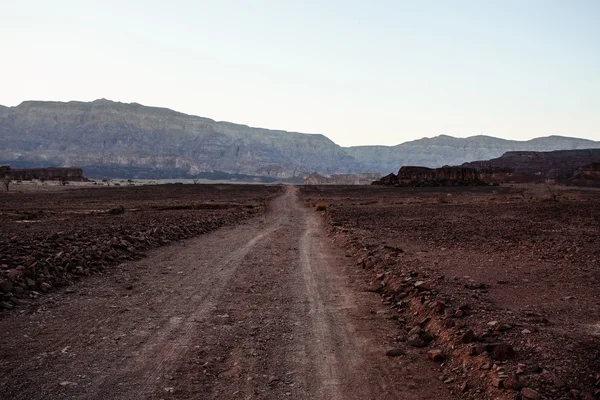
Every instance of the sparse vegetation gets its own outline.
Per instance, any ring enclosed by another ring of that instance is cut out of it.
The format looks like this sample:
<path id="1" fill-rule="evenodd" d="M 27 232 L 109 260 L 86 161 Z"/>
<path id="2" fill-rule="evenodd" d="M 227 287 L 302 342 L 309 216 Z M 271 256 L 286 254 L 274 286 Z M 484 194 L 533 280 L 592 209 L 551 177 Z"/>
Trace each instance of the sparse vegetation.
<path id="1" fill-rule="evenodd" d="M 11 180 L 7 178 L 4 178 L 2 182 L 4 187 L 7 192 L 9 191 L 9 187 L 10 187 Z"/>
<path id="2" fill-rule="evenodd" d="M 316 211 L 326 211 L 327 209 L 327 204 L 322 202 L 318 203 L 317 203 L 316 207 Z"/>

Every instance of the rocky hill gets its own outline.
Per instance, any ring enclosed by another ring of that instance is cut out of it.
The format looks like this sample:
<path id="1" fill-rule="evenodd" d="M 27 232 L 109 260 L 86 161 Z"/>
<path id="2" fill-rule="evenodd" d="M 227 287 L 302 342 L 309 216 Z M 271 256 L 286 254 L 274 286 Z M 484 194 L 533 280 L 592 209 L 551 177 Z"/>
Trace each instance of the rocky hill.
<path id="1" fill-rule="evenodd" d="M 510 169 L 514 171 L 514 175 L 511 179 L 517 181 L 547 181 L 568 182 L 574 179 L 586 180 L 593 180 L 597 176 L 594 170 L 596 165 L 600 164 L 600 149 L 585 149 L 581 150 L 566 150 L 547 152 L 527 152 L 523 151 L 509 152 L 495 159 L 465 163 L 461 166 L 483 171 L 493 169 Z"/>
<path id="2" fill-rule="evenodd" d="M 35 167 L 82 167 L 87 177 L 189 177 L 205 174 L 270 177 L 280 179 L 304 178 L 313 171 L 328 175 L 365 172 L 388 173 L 403 165 L 435 167 L 460 164 L 467 161 L 494 158 L 508 151 L 519 150 L 545 151 L 560 149 L 600 148 L 600 142 L 554 136 L 522 142 L 479 136 L 463 139 L 441 136 L 413 141 L 390 147 L 376 146 L 341 147 L 322 135 L 261 129 L 184 114 L 167 109 L 114 102 L 102 99 L 91 102 L 53 102 L 27 101 L 15 107 L 0 107 L 0 164 L 8 164 L 16 168 Z"/>
<path id="3" fill-rule="evenodd" d="M 212 171 L 283 178 L 307 175 L 314 170 L 330 173 L 360 170 L 359 164 L 340 147 L 324 136 L 260 129 L 188 115 L 166 109 L 119 103 L 103 100 L 97 100 L 90 103 L 76 102 L 63 103 L 53 102 L 25 102 L 16 107 L 0 109 L 0 162 L 11 164 L 25 162 L 38 165 L 63 166 L 90 166 L 101 174 L 100 166 L 121 168 L 116 172 L 125 175 L 127 168 L 140 168 L 167 171 L 176 176 Z"/>
<path id="4" fill-rule="evenodd" d="M 506 140 L 482 135 L 465 138 L 459 138 L 443 135 L 432 138 L 426 138 L 408 142 L 395 146 L 361 146 L 348 148 L 347 153 L 357 159 L 366 170 L 387 173 L 393 171 L 397 171 L 399 167 L 405 165 L 435 168 L 447 165 L 459 165 L 468 161 L 487 160 L 499 157 L 508 151 L 529 151 L 542 152 L 562 150 L 600 148 L 600 142 L 582 139 L 557 136 L 552 136 L 523 141 Z"/>

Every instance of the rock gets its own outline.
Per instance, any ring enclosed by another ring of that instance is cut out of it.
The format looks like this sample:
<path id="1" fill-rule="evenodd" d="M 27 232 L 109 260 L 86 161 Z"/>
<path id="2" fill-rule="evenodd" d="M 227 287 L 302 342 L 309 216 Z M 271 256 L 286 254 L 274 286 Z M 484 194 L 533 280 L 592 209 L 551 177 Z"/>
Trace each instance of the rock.
<path id="1" fill-rule="evenodd" d="M 463 316 L 464 314 L 463 310 L 459 310 L 461 309 L 457 310 L 456 310 L 454 314 L 454 317 L 459 318 Z"/>
<path id="2" fill-rule="evenodd" d="M 504 380 L 503 385 L 504 388 L 516 391 L 522 390 L 522 386 L 517 379 L 510 377 L 509 377 Z"/>
<path id="3" fill-rule="evenodd" d="M 441 350 L 437 349 L 433 349 L 429 351 L 427 355 L 429 359 L 433 361 L 440 362 L 445 360 L 445 356 L 443 354 Z"/>
<path id="4" fill-rule="evenodd" d="M 1 301 L 0 304 L 0 309 L 9 310 L 11 310 L 14 306 L 10 303 L 5 301 Z"/>
<path id="5" fill-rule="evenodd" d="M 507 323 L 501 323 L 496 327 L 496 331 L 501 332 L 507 331 L 511 329 L 512 329 L 512 325 Z"/>
<path id="6" fill-rule="evenodd" d="M 492 354 L 493 358 L 497 360 L 502 361 L 514 358 L 516 354 L 513 348 L 510 344 L 504 343 L 500 343 L 493 348 Z"/>
<path id="7" fill-rule="evenodd" d="M 414 285 L 415 288 L 420 291 L 428 291 L 432 289 L 431 285 L 424 281 L 417 281 Z"/>
<path id="8" fill-rule="evenodd" d="M 404 350 L 400 348 L 394 348 L 386 351 L 386 356 L 391 357 L 395 357 L 402 356 L 406 354 Z"/>
<path id="9" fill-rule="evenodd" d="M 491 385 L 498 388 L 502 388 L 503 386 L 504 380 L 497 376 L 493 376 L 491 380 Z"/>
<path id="10" fill-rule="evenodd" d="M 427 344 L 420 336 L 415 334 L 408 337 L 407 344 L 411 346 L 419 348 L 425 347 L 428 345 Z"/>
<path id="11" fill-rule="evenodd" d="M 422 333 L 423 332 L 422 328 L 418 325 L 414 326 L 408 333 L 409 337 L 411 335 L 418 335 Z"/>
<path id="12" fill-rule="evenodd" d="M 461 390 L 462 393 L 464 393 L 468 391 L 469 390 L 469 386 L 467 382 L 464 382 L 461 386 L 460 390 Z"/>
<path id="13" fill-rule="evenodd" d="M 521 395 L 523 399 L 536 400 L 541 399 L 541 395 L 534 390 L 529 388 L 523 388 L 521 391 Z"/>
<path id="14" fill-rule="evenodd" d="M 524 329 L 520 332 L 525 335 L 532 333 L 531 332 L 531 330 L 527 329 Z"/>
<path id="15" fill-rule="evenodd" d="M 7 280 L 0 282 L 0 291 L 4 293 L 8 293 L 12 291 L 13 287 L 13 283 L 11 281 Z"/>
<path id="16" fill-rule="evenodd" d="M 473 330 L 471 330 L 469 329 L 468 331 L 464 333 L 461 337 L 461 342 L 465 344 L 471 343 L 473 340 L 475 335 L 474 334 Z"/>
<path id="17" fill-rule="evenodd" d="M 455 326 L 455 324 L 454 320 L 450 319 L 447 319 L 443 321 L 443 327 L 447 329 L 449 329 Z"/>
<path id="18" fill-rule="evenodd" d="M 40 285 L 40 290 L 44 293 L 46 293 L 52 289 L 52 285 L 47 282 L 42 282 Z"/>

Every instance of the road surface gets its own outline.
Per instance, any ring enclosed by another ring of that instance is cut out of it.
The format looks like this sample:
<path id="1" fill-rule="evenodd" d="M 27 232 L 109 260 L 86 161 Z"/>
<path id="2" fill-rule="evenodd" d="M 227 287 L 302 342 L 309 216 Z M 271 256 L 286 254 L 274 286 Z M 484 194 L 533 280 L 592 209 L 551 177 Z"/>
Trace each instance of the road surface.
<path id="1" fill-rule="evenodd" d="M 109 275 L 90 277 L 72 288 L 50 295 L 26 314 L 1 317 L 0 399 L 283 399 L 439 399 L 452 397 L 437 378 L 439 367 L 407 348 L 407 356 L 389 358 L 384 353 L 393 346 L 397 323 L 378 295 L 362 291 L 365 277 L 327 236 L 319 214 L 298 202 L 297 188 L 289 187 L 271 202 L 265 215 L 239 225 L 151 251 L 145 259 L 124 265 Z"/>

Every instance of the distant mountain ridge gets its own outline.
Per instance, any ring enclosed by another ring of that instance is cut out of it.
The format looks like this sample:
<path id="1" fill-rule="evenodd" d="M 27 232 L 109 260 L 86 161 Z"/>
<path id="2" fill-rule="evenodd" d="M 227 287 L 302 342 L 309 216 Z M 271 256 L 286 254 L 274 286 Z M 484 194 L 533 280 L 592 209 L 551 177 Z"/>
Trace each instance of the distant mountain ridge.
<path id="1" fill-rule="evenodd" d="M 0 106 L 0 162 L 21 166 L 77 166 L 110 177 L 133 177 L 140 174 L 144 176 L 181 177 L 213 172 L 287 179 L 306 176 L 313 172 L 332 174 L 371 172 L 386 174 L 404 165 L 436 167 L 498 157 L 508 151 L 543 151 L 594 148 L 600 148 L 600 142 L 582 139 L 553 136 L 521 142 L 482 136 L 461 139 L 444 135 L 412 141 L 393 146 L 359 146 L 344 148 L 322 135 L 262 129 L 180 113 L 166 108 L 150 107 L 134 103 L 127 104 L 102 99 L 89 102 L 65 102 L 26 101 L 15 107 Z"/>

